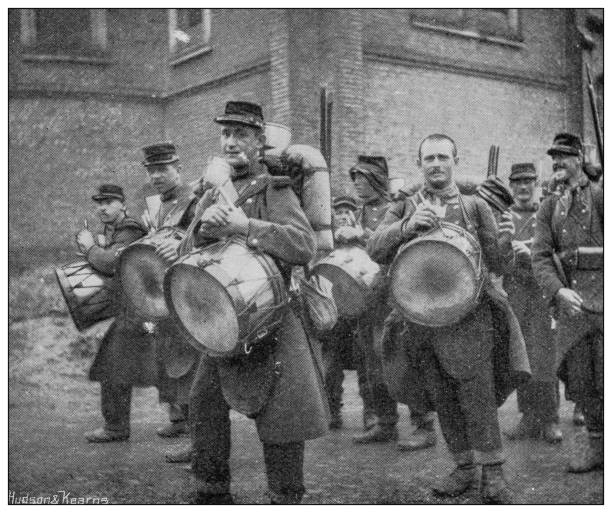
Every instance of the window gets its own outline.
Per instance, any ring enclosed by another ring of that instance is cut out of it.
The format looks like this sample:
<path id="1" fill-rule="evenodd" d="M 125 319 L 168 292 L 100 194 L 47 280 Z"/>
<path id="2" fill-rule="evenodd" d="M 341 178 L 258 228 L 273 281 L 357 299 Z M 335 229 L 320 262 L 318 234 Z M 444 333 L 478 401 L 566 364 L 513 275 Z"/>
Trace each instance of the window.
<path id="1" fill-rule="evenodd" d="M 438 30 L 471 37 L 495 40 L 501 40 L 522 41 L 519 14 L 517 9 L 489 8 L 491 9 L 414 9 L 412 13 L 412 21 L 416 26 Z"/>
<path id="2" fill-rule="evenodd" d="M 187 8 L 185 9 L 169 9 L 169 40 L 170 52 L 173 64 L 177 64 L 184 61 L 205 53 L 210 50 L 210 46 L 211 18 L 210 9 L 201 9 Z"/>
<path id="3" fill-rule="evenodd" d="M 27 53 L 49 56 L 72 56 L 76 57 L 89 56 L 104 56 L 107 46 L 106 9 L 21 9 L 21 41 Z"/>

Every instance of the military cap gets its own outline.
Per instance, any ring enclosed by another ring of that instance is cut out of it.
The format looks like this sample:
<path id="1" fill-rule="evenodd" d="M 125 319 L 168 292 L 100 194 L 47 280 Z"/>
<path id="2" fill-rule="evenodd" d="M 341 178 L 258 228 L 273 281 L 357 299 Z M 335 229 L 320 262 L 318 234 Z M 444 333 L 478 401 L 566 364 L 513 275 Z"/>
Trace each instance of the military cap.
<path id="1" fill-rule="evenodd" d="M 512 165 L 510 174 L 509 179 L 510 181 L 528 178 L 533 180 L 537 179 L 537 173 L 535 167 L 532 163 L 518 163 Z"/>
<path id="2" fill-rule="evenodd" d="M 556 134 L 553 141 L 552 147 L 547 150 L 547 155 L 559 154 L 559 153 L 563 154 L 579 156 L 583 154 L 583 145 L 579 136 L 569 133 L 564 132 Z"/>
<path id="3" fill-rule="evenodd" d="M 144 155 L 144 161 L 142 162 L 145 167 L 161 164 L 167 164 L 179 161 L 179 157 L 176 153 L 176 146 L 171 142 L 168 141 L 157 143 L 142 148 Z"/>
<path id="4" fill-rule="evenodd" d="M 358 206 L 356 201 L 353 197 L 349 196 L 340 196 L 332 200 L 332 206 L 335 210 L 341 206 L 347 206 L 353 211 L 357 210 Z"/>
<path id="5" fill-rule="evenodd" d="M 489 177 L 477 187 L 476 193 L 480 196 L 492 207 L 501 212 L 506 211 L 514 202 L 511 192 L 508 189 L 498 177 Z"/>
<path id="6" fill-rule="evenodd" d="M 92 200 L 97 201 L 108 199 L 117 199 L 123 202 L 125 200 L 125 196 L 123 190 L 119 185 L 111 184 L 101 184 L 98 188 L 98 192 L 92 196 Z"/>
<path id="7" fill-rule="evenodd" d="M 351 179 L 355 180 L 355 173 L 360 171 L 363 172 L 369 172 L 381 177 L 382 178 L 387 179 L 389 174 L 388 170 L 387 159 L 383 156 L 375 156 L 359 155 L 357 164 L 352 167 L 349 172 Z"/>
<path id="8" fill-rule="evenodd" d="M 222 124 L 229 123 L 238 123 L 257 128 L 264 129 L 264 121 L 262 109 L 260 105 L 254 103 L 242 101 L 230 101 L 226 103 L 224 114 L 215 118 L 215 122 Z"/>

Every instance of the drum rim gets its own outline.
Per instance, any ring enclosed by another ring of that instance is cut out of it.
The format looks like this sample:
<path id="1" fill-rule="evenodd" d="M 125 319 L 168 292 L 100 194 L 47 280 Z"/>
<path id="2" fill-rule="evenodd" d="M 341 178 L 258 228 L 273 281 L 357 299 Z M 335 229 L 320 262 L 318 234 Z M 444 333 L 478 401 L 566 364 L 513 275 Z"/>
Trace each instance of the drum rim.
<path id="1" fill-rule="evenodd" d="M 88 326 L 76 317 L 73 311 L 75 306 L 75 302 L 73 298 L 67 295 L 65 287 L 66 284 L 69 285 L 68 279 L 64 271 L 60 268 L 56 268 L 55 273 L 61 293 L 67 305 L 69 314 L 72 319 L 74 324 L 78 331 L 82 331 L 91 325 Z"/>

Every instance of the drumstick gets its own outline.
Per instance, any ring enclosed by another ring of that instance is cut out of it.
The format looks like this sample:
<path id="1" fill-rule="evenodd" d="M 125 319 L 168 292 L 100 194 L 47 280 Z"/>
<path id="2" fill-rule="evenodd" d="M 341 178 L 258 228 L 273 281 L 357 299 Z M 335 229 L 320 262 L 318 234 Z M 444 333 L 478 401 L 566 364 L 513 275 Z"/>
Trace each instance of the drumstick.
<path id="1" fill-rule="evenodd" d="M 84 224 L 84 228 L 88 230 L 89 229 L 88 225 L 88 221 L 85 217 L 83 224 Z"/>

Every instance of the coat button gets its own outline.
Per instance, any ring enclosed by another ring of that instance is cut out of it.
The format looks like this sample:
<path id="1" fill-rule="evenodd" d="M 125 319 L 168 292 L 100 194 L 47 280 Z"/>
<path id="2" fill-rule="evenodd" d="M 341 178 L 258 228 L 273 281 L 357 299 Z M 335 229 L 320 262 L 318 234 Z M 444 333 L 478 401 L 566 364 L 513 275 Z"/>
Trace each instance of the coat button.
<path id="1" fill-rule="evenodd" d="M 582 213 L 586 213 L 586 209 L 582 209 L 581 213 L 582 211 Z"/>
<path id="2" fill-rule="evenodd" d="M 253 240 L 251 241 L 253 245 L 257 245 L 258 244 L 258 240 L 257 238 L 253 238 L 255 239 L 251 239 Z"/>
<path id="3" fill-rule="evenodd" d="M 574 278 L 572 281 L 572 285 L 576 285 L 577 283 L 577 282 Z"/>
<path id="4" fill-rule="evenodd" d="M 256 179 L 255 181 L 254 179 L 251 183 L 251 185 L 256 185 L 257 183 Z"/>
<path id="5" fill-rule="evenodd" d="M 246 201 L 247 204 L 249 204 L 253 203 L 253 199 L 252 198 L 248 198 Z"/>
<path id="6" fill-rule="evenodd" d="M 565 229 L 562 230 L 563 233 L 567 233 L 567 230 Z"/>

